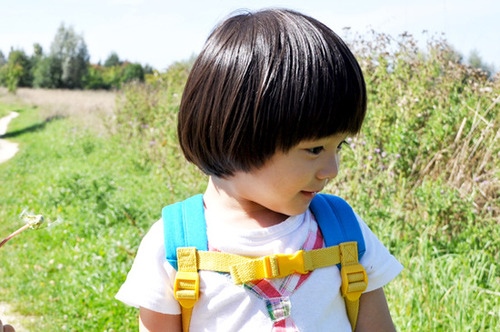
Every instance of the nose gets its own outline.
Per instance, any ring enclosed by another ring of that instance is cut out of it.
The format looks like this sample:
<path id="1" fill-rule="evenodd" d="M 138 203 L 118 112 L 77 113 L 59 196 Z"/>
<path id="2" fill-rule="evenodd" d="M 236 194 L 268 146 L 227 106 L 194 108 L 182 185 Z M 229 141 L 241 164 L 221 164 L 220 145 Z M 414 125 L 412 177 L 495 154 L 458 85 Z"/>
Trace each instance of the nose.
<path id="1" fill-rule="evenodd" d="M 338 153 L 333 153 L 326 156 L 325 157 L 320 168 L 317 173 L 317 178 L 321 180 L 327 179 L 331 179 L 335 178 L 338 174 L 339 168 L 339 157 Z"/>

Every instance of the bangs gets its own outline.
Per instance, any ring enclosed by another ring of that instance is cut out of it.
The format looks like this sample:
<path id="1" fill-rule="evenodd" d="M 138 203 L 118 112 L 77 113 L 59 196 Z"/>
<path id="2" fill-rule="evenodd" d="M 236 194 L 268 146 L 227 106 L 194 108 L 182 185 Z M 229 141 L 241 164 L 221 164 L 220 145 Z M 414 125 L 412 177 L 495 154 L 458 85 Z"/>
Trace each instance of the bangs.
<path id="1" fill-rule="evenodd" d="M 257 95 L 256 114 L 269 117 L 257 126 L 261 128 L 264 142 L 275 142 L 275 147 L 285 152 L 301 141 L 326 137 L 338 133 L 354 134 L 360 131 L 366 111 L 366 89 L 362 72 L 353 55 L 341 39 L 328 28 L 316 20 L 310 18 L 304 22 L 295 20 L 286 26 L 286 32 L 270 54 L 280 51 L 281 55 L 270 64 L 270 72 L 275 73 L 269 83 L 264 80 L 259 84 L 264 88 L 261 96 Z M 265 57 L 260 60 L 266 62 Z"/>
<path id="2" fill-rule="evenodd" d="M 330 29 L 315 19 L 292 11 L 275 9 L 237 15 L 229 18 L 214 30 L 194 64 L 186 85 L 180 106 L 178 130 L 180 144 L 187 159 L 197 165 L 207 174 L 219 176 L 230 176 L 236 171 L 250 171 L 261 166 L 278 150 L 287 151 L 302 141 L 326 137 L 338 133 L 354 134 L 360 131 L 366 109 L 366 91 L 362 72 L 354 56 L 342 40 Z"/>

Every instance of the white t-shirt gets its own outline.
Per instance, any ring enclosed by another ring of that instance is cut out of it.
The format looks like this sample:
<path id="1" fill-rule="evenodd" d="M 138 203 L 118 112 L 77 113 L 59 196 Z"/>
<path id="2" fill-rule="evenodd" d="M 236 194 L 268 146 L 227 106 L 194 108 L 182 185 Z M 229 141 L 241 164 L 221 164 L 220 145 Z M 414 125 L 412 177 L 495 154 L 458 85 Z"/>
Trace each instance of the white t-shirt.
<path id="1" fill-rule="evenodd" d="M 229 275 L 210 271 L 200 271 L 200 297 L 193 311 L 190 327 L 190 331 L 270 331 L 273 325 L 266 308 L 265 302 L 243 286 L 234 284 Z M 116 295 L 117 299 L 131 306 L 140 307 L 167 314 L 181 314 L 180 307 L 173 294 L 173 282 L 175 278 L 175 271 L 165 258 L 163 223 L 161 219 L 153 225 L 141 242 L 136 258 L 124 284 Z M 300 331 L 352 331 L 347 317 L 344 301 L 340 292 L 341 279 L 339 269 L 335 266 L 314 270 L 309 277 L 289 298 L 291 305 L 291 318 Z M 279 253 L 292 253 L 301 249 L 310 230 L 318 228 L 312 213 L 308 210 L 304 214 L 290 217 L 280 224 L 266 228 L 241 231 L 237 228 L 227 229 L 217 229 L 209 221 L 216 217 L 206 211 L 207 229 L 208 240 L 211 246 L 221 251 L 248 256 L 261 256 Z M 365 241 L 366 251 L 360 262 L 366 270 L 369 280 L 367 292 L 383 287 L 401 272 L 402 266 L 380 242 L 363 221 L 357 216 Z M 278 283 L 279 279 L 272 282 Z"/>

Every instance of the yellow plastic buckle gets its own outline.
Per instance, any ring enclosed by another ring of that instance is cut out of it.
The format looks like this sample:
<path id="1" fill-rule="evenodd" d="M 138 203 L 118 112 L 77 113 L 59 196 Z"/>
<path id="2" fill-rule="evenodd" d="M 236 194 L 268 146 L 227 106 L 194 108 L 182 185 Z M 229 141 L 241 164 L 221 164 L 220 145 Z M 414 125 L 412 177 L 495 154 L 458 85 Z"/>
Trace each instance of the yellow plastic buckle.
<path id="1" fill-rule="evenodd" d="M 176 275 L 174 286 L 174 296 L 183 308 L 193 308 L 199 297 L 200 281 L 198 272 L 188 272 L 178 271 Z"/>
<path id="2" fill-rule="evenodd" d="M 366 290 L 368 283 L 368 278 L 365 270 L 363 266 L 359 264 L 345 265 L 341 267 L 341 273 L 342 283 L 341 287 L 342 295 L 346 298 L 351 301 L 355 301 L 359 299 L 362 293 Z"/>
<path id="3" fill-rule="evenodd" d="M 305 274 L 309 272 L 305 270 L 304 263 L 304 250 L 300 250 L 293 254 L 277 254 L 264 257 L 264 270 L 265 278 L 282 278 L 294 273 Z"/>

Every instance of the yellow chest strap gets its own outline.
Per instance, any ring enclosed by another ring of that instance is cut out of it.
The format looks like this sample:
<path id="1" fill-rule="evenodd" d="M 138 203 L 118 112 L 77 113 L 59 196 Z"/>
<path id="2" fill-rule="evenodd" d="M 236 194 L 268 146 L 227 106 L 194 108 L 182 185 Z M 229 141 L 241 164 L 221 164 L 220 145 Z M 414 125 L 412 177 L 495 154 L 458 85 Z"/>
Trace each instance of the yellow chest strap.
<path id="1" fill-rule="evenodd" d="M 316 269 L 341 264 L 340 270 L 342 282 L 341 287 L 341 292 L 345 300 L 348 317 L 354 331 L 359 309 L 359 299 L 363 291 L 367 289 L 368 281 L 366 271 L 358 261 L 357 242 L 345 242 L 335 246 L 307 251 L 301 250 L 293 254 L 278 254 L 254 258 L 219 252 L 199 251 L 192 247 L 177 248 L 178 267 L 174 287 L 174 294 L 182 308 L 183 332 L 189 331 L 189 325 L 192 309 L 199 297 L 199 270 L 205 270 L 230 273 L 235 284 L 241 284 L 256 280 L 278 278 L 282 278 L 294 273 L 306 274 Z"/>

